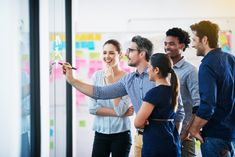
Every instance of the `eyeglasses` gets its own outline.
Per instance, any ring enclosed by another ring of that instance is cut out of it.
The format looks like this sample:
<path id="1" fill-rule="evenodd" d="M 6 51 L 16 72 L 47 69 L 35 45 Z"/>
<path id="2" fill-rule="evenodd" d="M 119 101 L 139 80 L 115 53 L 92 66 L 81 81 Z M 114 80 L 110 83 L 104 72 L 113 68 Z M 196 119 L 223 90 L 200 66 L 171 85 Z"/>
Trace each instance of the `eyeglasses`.
<path id="1" fill-rule="evenodd" d="M 139 49 L 135 49 L 129 48 L 125 51 L 128 53 L 134 52 L 135 51 L 139 51 Z"/>

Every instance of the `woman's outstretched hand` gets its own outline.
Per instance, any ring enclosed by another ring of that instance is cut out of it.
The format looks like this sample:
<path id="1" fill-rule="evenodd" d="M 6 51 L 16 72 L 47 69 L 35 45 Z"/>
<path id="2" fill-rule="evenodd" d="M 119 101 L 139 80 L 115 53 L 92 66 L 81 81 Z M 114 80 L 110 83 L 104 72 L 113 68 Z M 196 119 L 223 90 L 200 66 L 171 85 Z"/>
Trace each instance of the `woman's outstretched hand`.
<path id="1" fill-rule="evenodd" d="M 62 66 L 63 74 L 66 75 L 66 79 L 71 85 L 73 81 L 74 80 L 72 72 L 72 66 L 67 62 L 65 62 L 65 64 L 64 62 Z"/>

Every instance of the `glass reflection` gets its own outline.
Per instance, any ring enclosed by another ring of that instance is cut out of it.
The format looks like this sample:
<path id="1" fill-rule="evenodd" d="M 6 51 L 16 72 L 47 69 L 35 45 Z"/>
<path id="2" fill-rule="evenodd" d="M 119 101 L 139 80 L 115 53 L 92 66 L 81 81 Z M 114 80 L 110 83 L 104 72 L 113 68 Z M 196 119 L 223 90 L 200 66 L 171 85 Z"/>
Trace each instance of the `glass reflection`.
<path id="1" fill-rule="evenodd" d="M 29 157 L 30 155 L 30 69 L 29 44 L 29 20 L 28 5 L 28 1 L 24 1 L 24 3 L 21 3 L 21 8 L 20 6 L 21 13 L 19 21 L 20 44 L 19 49 L 20 47 L 21 65 L 21 157 Z"/>

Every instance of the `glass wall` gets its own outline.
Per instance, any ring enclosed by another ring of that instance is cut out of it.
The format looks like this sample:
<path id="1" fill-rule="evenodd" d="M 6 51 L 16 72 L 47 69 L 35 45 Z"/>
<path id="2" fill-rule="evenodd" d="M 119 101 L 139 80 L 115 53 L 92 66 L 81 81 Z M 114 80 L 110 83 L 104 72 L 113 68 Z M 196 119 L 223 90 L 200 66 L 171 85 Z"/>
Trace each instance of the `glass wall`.
<path id="1" fill-rule="evenodd" d="M 62 69 L 60 63 L 63 63 L 65 60 L 65 6 L 65 0 L 49 0 L 49 37 L 50 41 L 49 45 L 50 69 L 50 81 L 49 85 L 50 89 L 49 97 L 50 103 L 50 155 L 52 157 L 62 157 L 66 156 L 66 83 L 62 73 Z"/>
<path id="2" fill-rule="evenodd" d="M 0 124 L 1 128 L 0 141 L 0 156 L 14 157 L 19 156 L 24 152 L 26 152 L 26 149 L 23 149 L 23 141 L 29 141 L 29 137 L 24 138 L 23 134 L 30 131 L 24 126 L 28 124 L 24 123 L 23 117 L 26 110 L 24 110 L 24 104 L 28 103 L 27 96 L 29 96 L 29 92 L 24 85 L 29 83 L 26 77 L 24 82 L 24 76 L 29 76 L 29 73 L 24 75 L 25 71 L 23 67 L 29 58 L 24 60 L 23 59 L 23 54 L 28 55 L 28 51 L 29 45 L 27 44 L 28 34 L 28 20 L 29 22 L 28 13 L 28 1 L 10 0 L 12 1 L 0 1 L 0 22 L 1 20 L 0 31 L 1 35 L 0 42 L 1 42 L 0 47 L 1 51 L 0 52 L 1 60 L 0 64 L 1 70 L 0 85 L 1 89 L 0 100 Z M 23 38 L 26 38 L 26 43 L 24 43 Z"/>
<path id="3" fill-rule="evenodd" d="M 21 157 L 29 157 L 30 155 L 30 65 L 29 36 L 29 1 L 27 0 L 23 0 L 20 4 L 20 15 L 19 24 L 20 42 L 19 49 L 20 53 L 21 67 Z"/>

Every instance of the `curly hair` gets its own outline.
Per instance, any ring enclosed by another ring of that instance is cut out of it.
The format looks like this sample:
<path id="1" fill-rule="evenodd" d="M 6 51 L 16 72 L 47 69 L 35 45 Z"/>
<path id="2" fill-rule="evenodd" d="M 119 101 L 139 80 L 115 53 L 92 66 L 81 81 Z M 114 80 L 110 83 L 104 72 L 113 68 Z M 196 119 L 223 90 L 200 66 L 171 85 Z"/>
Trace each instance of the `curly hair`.
<path id="1" fill-rule="evenodd" d="M 166 32 L 166 36 L 173 36 L 178 38 L 179 42 L 179 43 L 183 43 L 185 46 L 183 50 L 184 52 L 185 50 L 185 49 L 189 47 L 189 44 L 191 40 L 190 41 L 190 37 L 188 33 L 188 32 L 185 31 L 180 28 L 175 27 L 171 29 L 170 29 Z"/>

